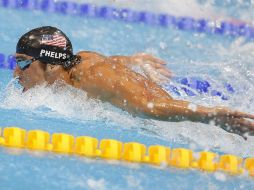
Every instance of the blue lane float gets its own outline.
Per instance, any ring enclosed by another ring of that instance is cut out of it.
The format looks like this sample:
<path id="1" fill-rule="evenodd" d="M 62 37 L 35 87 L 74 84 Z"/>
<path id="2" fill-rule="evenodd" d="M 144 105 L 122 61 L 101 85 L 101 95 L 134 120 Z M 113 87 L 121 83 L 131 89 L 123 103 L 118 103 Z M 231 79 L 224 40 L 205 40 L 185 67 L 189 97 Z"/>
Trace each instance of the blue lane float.
<path id="1" fill-rule="evenodd" d="M 65 1 L 60 2 L 52 0 L 0 0 L 0 6 L 6 8 L 22 9 L 27 10 L 39 10 L 39 11 L 55 13 L 59 14 L 86 17 L 100 18 L 110 20 L 117 20 L 126 22 L 137 23 L 141 23 L 154 26 L 167 27 L 165 28 L 171 27 L 179 30 L 196 32 L 201 33 L 221 35 L 225 36 L 238 37 L 242 36 L 249 40 L 254 40 L 254 27 L 244 23 L 236 24 L 230 22 L 224 21 L 218 22 L 205 19 L 195 19 L 191 17 L 177 17 L 172 15 L 166 14 L 157 14 L 145 11 L 136 11 L 126 8 L 118 8 L 107 6 L 99 6 L 87 3 L 83 4 Z"/>
<path id="2" fill-rule="evenodd" d="M 11 69 L 11 70 L 15 69 L 16 63 L 15 57 L 13 55 L 5 56 L 4 54 L 0 53 L 0 68 L 5 69 Z"/>
<path id="3" fill-rule="evenodd" d="M 181 96 L 185 95 L 189 96 L 208 95 L 214 97 L 218 97 L 222 100 L 229 100 L 231 95 L 235 93 L 235 91 L 231 84 L 227 83 L 224 83 L 221 90 L 216 89 L 209 81 L 196 77 L 174 77 L 172 80 L 180 85 L 176 85 L 168 84 L 162 86 L 165 90 L 177 96 Z"/>
<path id="4" fill-rule="evenodd" d="M 209 81 L 201 79 L 202 78 L 192 77 L 187 77 L 189 78 L 183 77 L 174 77 L 172 80 L 180 85 L 167 84 L 162 86 L 165 90 L 177 96 L 181 96 L 185 95 L 190 96 L 196 96 L 204 94 L 208 94 L 207 95 L 221 98 L 223 100 L 229 100 L 230 96 L 230 95 L 234 94 L 235 90 L 234 89 L 229 83 L 225 83 L 223 86 L 223 93 L 221 90 L 217 90 L 213 87 Z M 12 70 L 15 69 L 16 63 L 15 57 L 13 55 L 9 55 L 7 56 L 1 53 L 0 54 L 0 68 L 4 69 L 8 69 Z"/>

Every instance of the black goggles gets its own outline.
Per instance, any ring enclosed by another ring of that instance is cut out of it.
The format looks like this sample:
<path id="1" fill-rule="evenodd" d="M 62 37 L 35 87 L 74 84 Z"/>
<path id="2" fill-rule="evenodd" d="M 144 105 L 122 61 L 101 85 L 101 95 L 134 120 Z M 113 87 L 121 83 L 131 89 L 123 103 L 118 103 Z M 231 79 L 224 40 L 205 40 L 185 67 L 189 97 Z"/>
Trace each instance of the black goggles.
<path id="1" fill-rule="evenodd" d="M 32 63 L 33 62 L 39 59 L 35 58 L 29 59 L 23 59 L 17 58 L 16 61 L 17 64 L 20 69 L 24 71 L 25 69 L 29 68 L 29 67 Z"/>

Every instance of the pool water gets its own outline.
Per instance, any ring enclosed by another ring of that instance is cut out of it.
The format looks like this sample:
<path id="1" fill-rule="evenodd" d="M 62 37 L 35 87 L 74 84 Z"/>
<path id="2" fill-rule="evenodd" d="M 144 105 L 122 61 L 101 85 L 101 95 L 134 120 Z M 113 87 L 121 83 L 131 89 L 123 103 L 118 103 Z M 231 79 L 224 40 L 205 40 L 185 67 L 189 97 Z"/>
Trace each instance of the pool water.
<path id="1" fill-rule="evenodd" d="M 82 50 L 94 51 L 107 55 L 129 55 L 139 52 L 150 53 L 167 61 L 167 66 L 174 72 L 175 76 L 199 77 L 208 81 L 219 90 L 224 91 L 222 83 L 230 83 L 236 91 L 227 101 L 204 94 L 197 96 L 188 96 L 176 97 L 207 106 L 222 105 L 252 113 L 254 113 L 253 84 L 254 75 L 253 62 L 254 43 L 250 41 L 215 35 L 207 35 L 181 31 L 170 28 L 162 28 L 138 24 L 133 24 L 116 21 L 107 21 L 100 19 L 68 16 L 49 13 L 45 14 L 39 11 L 29 11 L 0 8 L 0 26 L 1 52 L 7 55 L 15 53 L 16 40 L 26 31 L 39 26 L 48 25 L 59 27 L 69 36 L 73 44 L 75 53 Z M 243 157 L 253 157 L 254 138 L 250 137 L 246 141 L 240 136 L 228 133 L 218 127 L 203 124 L 187 122 L 173 123 L 135 117 L 109 104 L 87 98 L 86 93 L 68 86 L 63 87 L 57 84 L 49 87 L 43 86 L 36 87 L 24 93 L 16 81 L 12 79 L 12 70 L 0 69 L 0 120 L 1 126 L 16 126 L 27 129 L 42 129 L 51 133 L 60 132 L 71 134 L 75 136 L 84 135 L 95 137 L 99 139 L 110 138 L 126 142 L 134 141 L 149 145 L 158 144 L 173 147 L 182 147 L 189 148 L 195 151 L 206 150 L 237 155 Z M 0 184 L 2 189 L 122 189 L 250 189 L 254 184 L 253 180 L 247 176 L 231 177 L 220 173 L 208 174 L 195 171 L 184 171 L 162 167 L 156 168 L 150 166 L 90 159 L 46 153 L 35 154 L 27 151 L 12 151 L 1 147 L 0 160 Z M 172 81 L 172 83 L 179 86 L 176 82 Z"/>

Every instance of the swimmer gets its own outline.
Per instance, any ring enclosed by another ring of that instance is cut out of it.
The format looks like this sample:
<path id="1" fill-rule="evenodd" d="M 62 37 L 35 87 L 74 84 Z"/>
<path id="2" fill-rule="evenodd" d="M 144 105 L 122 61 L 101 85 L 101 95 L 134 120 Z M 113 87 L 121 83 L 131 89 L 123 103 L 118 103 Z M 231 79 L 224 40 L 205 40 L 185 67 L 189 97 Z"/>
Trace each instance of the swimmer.
<path id="1" fill-rule="evenodd" d="M 62 81 L 67 84 L 86 91 L 88 97 L 98 99 L 102 101 L 108 102 L 134 115 L 146 116 L 155 119 L 174 122 L 187 121 L 206 123 L 211 122 L 229 132 L 236 133 L 246 138 L 246 135 L 254 135 L 254 115 L 238 111 L 234 111 L 224 107 L 208 107 L 197 105 L 187 101 L 179 100 L 174 99 L 156 83 L 159 79 L 155 73 L 169 79 L 172 74 L 165 66 L 165 62 L 157 58 L 147 54 L 141 53 L 130 56 L 105 56 L 98 53 L 86 51 L 82 51 L 75 55 L 73 54 L 72 45 L 68 37 L 60 30 L 56 28 L 48 26 L 38 28 L 34 29 L 25 34 L 19 39 L 16 49 L 16 55 L 17 66 L 14 72 L 14 77 L 18 77 L 20 83 L 23 87 L 25 91 L 37 85 L 46 84 L 50 85 L 57 81 Z M 132 65 L 139 66 L 144 71 L 143 75 L 131 69 Z"/>

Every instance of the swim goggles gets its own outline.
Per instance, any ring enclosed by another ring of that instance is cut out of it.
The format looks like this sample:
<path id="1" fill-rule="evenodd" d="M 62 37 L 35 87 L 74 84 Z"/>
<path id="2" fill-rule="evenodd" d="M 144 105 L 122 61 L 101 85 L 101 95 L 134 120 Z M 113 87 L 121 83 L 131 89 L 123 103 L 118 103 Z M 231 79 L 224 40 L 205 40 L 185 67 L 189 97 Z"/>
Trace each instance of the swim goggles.
<path id="1" fill-rule="evenodd" d="M 26 69 L 31 65 L 31 63 L 37 60 L 36 58 L 34 58 L 30 59 L 26 60 L 28 59 L 23 60 L 25 59 L 17 59 L 16 62 L 19 68 L 24 71 Z"/>
<path id="2" fill-rule="evenodd" d="M 81 57 L 78 55 L 73 55 L 73 56 L 65 61 L 64 61 L 57 63 L 53 63 L 55 64 L 50 63 L 50 62 L 49 60 L 49 64 L 56 65 L 62 65 L 65 69 L 69 69 L 73 66 L 80 63 L 81 61 Z M 24 71 L 25 70 L 30 67 L 29 66 L 33 63 L 31 62 L 33 62 L 38 60 L 45 64 L 48 64 L 45 62 L 43 62 L 39 59 L 41 58 L 34 58 L 30 59 L 26 60 L 28 59 L 17 58 L 16 61 L 17 64 L 20 69 Z"/>

